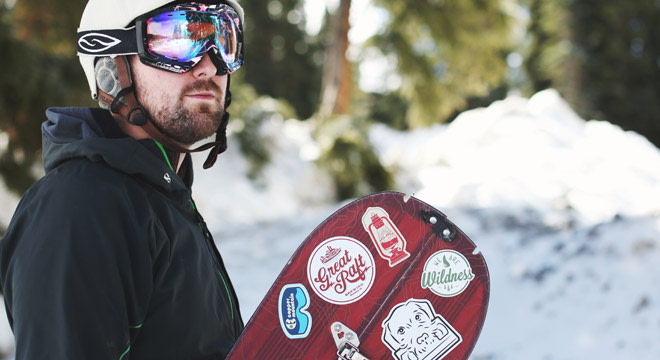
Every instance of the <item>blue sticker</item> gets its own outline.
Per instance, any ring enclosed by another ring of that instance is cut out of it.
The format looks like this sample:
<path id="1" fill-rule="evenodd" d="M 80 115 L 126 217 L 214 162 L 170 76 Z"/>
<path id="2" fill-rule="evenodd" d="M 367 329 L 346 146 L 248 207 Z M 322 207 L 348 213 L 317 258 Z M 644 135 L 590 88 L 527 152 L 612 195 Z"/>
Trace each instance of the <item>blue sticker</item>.
<path id="1" fill-rule="evenodd" d="M 306 310 L 310 304 L 310 297 L 304 285 L 300 284 L 290 284 L 284 286 L 280 292 L 279 301 L 279 317 L 281 326 L 286 336 L 291 339 L 305 338 L 309 335 L 312 324 L 312 317 Z"/>

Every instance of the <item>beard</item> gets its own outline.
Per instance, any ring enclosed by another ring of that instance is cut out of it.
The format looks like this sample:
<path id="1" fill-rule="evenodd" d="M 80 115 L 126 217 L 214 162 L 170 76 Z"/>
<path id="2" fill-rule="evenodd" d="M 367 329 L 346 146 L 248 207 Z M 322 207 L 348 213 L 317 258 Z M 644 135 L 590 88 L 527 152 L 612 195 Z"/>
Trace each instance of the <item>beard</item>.
<path id="1" fill-rule="evenodd" d="M 165 136 L 181 144 L 191 145 L 216 133 L 221 123 L 225 112 L 224 103 L 225 95 L 216 83 L 210 80 L 206 81 L 201 80 L 184 88 L 176 98 L 167 96 L 163 93 L 159 94 L 152 93 L 149 89 L 138 89 L 139 98 L 154 126 Z M 211 91 L 217 95 L 213 103 L 206 102 L 195 104 L 185 104 L 185 95 L 196 91 Z"/>

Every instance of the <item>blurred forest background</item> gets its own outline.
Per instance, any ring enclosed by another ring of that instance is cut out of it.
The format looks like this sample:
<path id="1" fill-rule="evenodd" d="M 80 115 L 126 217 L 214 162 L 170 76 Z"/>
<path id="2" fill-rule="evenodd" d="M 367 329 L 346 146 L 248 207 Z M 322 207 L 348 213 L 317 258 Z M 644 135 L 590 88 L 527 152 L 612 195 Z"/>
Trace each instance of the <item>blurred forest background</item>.
<path id="1" fill-rule="evenodd" d="M 333 171 L 337 196 L 341 199 L 392 187 L 391 180 L 366 141 L 365 132 L 370 123 L 382 122 L 402 131 L 450 121 L 460 112 L 502 99 L 513 90 L 527 97 L 545 88 L 555 88 L 584 119 L 604 119 L 645 136 L 656 145 L 660 145 L 660 0 L 553 0 L 425 0 L 421 1 L 371 0 L 383 22 L 372 37 L 360 44 L 351 44 L 348 34 L 363 19 L 351 14 L 351 0 L 239 0 L 246 12 L 246 64 L 232 79 L 234 132 L 253 165 L 252 176 L 259 177 L 259 168 L 268 161 L 268 153 L 259 141 L 259 123 L 272 111 L 280 112 L 287 118 L 305 119 L 315 124 L 317 140 L 323 147 L 318 162 Z M 85 2 L 64 0 L 0 0 L 0 64 L 4 70 L 0 76 L 0 173 L 7 187 L 20 194 L 36 180 L 34 168 L 40 161 L 41 134 L 39 129 L 47 106 L 94 106 L 76 55 L 76 31 Z M 360 74 L 377 63 L 385 63 L 382 86 L 360 87 Z M 318 7 L 325 15 L 317 28 L 310 30 L 309 7 Z M 260 108 L 258 99 L 266 97 L 276 99 L 276 107 Z"/>

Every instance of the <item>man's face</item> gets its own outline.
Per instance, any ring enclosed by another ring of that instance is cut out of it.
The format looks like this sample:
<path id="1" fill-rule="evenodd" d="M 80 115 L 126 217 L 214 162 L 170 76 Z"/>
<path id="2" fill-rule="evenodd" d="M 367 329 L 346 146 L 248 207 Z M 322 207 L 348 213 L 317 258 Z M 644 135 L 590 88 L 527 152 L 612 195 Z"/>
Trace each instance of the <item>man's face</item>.
<path id="1" fill-rule="evenodd" d="M 213 135 L 219 126 L 225 111 L 224 106 L 227 79 L 226 75 L 216 76 L 216 68 L 207 54 L 192 70 L 182 74 L 174 73 L 154 68 L 141 63 L 137 56 L 132 56 L 130 60 L 138 101 L 146 110 L 155 127 L 159 129 L 164 135 L 182 144 L 189 145 Z"/>

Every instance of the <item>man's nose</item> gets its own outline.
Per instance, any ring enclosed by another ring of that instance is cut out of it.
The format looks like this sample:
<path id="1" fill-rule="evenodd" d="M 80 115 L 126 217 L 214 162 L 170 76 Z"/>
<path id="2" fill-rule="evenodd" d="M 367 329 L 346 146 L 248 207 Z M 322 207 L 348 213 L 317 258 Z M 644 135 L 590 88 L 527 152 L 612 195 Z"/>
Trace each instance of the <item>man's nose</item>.
<path id="1" fill-rule="evenodd" d="M 197 78 L 210 78 L 216 75 L 217 71 L 216 67 L 210 57 L 208 53 L 202 57 L 202 59 L 192 70 L 193 75 Z"/>

